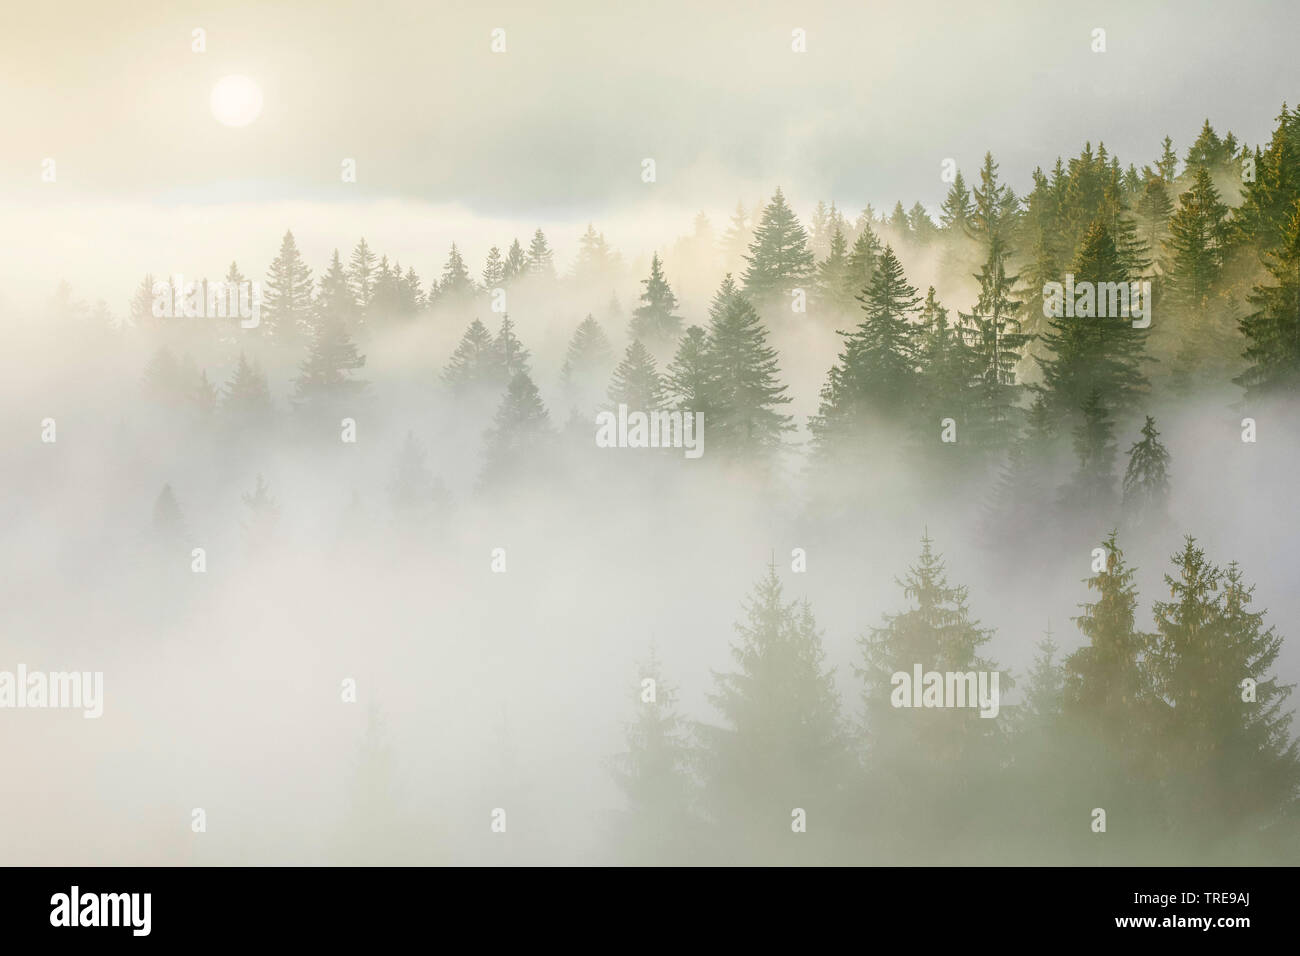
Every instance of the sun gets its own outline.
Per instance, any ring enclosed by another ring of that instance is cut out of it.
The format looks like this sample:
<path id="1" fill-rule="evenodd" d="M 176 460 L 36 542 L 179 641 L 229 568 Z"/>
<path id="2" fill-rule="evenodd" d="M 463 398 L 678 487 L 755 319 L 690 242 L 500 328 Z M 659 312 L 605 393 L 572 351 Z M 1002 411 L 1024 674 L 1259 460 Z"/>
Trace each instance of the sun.
<path id="1" fill-rule="evenodd" d="M 257 84 L 247 76 L 237 74 L 226 76 L 219 80 L 211 91 L 210 104 L 213 115 L 220 123 L 232 127 L 241 127 L 249 125 L 260 115 L 264 103 L 261 91 Z"/>

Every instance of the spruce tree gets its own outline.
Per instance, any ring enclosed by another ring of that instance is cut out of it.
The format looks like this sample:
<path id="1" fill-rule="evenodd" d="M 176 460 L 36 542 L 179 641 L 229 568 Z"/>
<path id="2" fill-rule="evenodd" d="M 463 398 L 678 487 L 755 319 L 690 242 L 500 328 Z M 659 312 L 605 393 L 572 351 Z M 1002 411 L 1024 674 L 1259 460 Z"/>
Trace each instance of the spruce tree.
<path id="1" fill-rule="evenodd" d="M 472 299 L 476 291 L 474 283 L 454 241 L 441 277 L 436 287 L 436 293 L 431 289 L 431 299 L 441 306 L 457 307 Z"/>
<path id="2" fill-rule="evenodd" d="M 620 404 L 626 405 L 630 411 L 650 412 L 661 408 L 664 404 L 663 381 L 657 370 L 653 356 L 639 340 L 634 339 L 628 347 L 623 358 L 614 371 L 608 393 L 609 403 L 616 408 Z"/>
<path id="3" fill-rule="evenodd" d="M 497 365 L 500 370 L 500 380 L 504 383 L 510 383 L 515 376 L 521 372 L 531 377 L 530 353 L 515 335 L 513 323 L 506 312 L 493 344 Z"/>
<path id="4" fill-rule="evenodd" d="M 982 449 L 998 453 L 1009 446 L 1017 433 L 1018 391 L 1016 369 L 1029 337 L 1021 331 L 1019 316 L 1023 303 L 1017 297 L 1016 285 L 1020 277 L 1007 274 L 1006 263 L 1010 254 L 1000 231 L 995 231 L 987 240 L 987 258 L 977 277 L 980 284 L 980 296 L 972 313 L 962 316 L 963 324 L 969 329 L 971 346 L 977 371 L 976 407 L 972 419 L 971 440 Z"/>
<path id="5" fill-rule="evenodd" d="M 844 283 L 841 287 L 842 297 L 853 302 L 871 286 L 876 276 L 878 264 L 883 248 L 869 222 L 865 222 L 861 226 L 847 257 Z"/>
<path id="6" fill-rule="evenodd" d="M 1148 415 L 1141 431 L 1142 439 L 1129 448 L 1129 459 L 1122 483 L 1124 510 L 1137 523 L 1159 523 L 1164 516 L 1169 490 L 1169 453 L 1160 441 L 1154 418 Z"/>
<path id="7" fill-rule="evenodd" d="M 1137 591 L 1134 582 L 1136 570 L 1126 564 L 1113 531 L 1103 543 L 1104 567 L 1085 582 L 1098 595 L 1095 601 L 1081 605 L 1082 614 L 1074 619 L 1088 643 L 1071 654 L 1065 661 L 1066 679 L 1065 712 L 1115 756 L 1130 763 L 1140 762 L 1144 754 L 1138 745 L 1152 732 L 1152 690 L 1144 662 L 1151 637 L 1136 628 Z"/>
<path id="8" fill-rule="evenodd" d="M 511 379 L 491 426 L 485 434 L 484 466 L 480 476 L 480 486 L 486 488 L 509 483 L 524 476 L 535 477 L 548 458 L 553 437 L 548 414 L 537 389 L 526 371 L 519 370 Z"/>
<path id="9" fill-rule="evenodd" d="M 917 329 L 911 321 L 921 301 L 915 288 L 908 283 L 900 263 L 890 246 L 886 246 L 871 285 L 858 296 L 864 316 L 856 328 L 844 335 L 844 347 L 822 390 L 819 411 L 810 423 L 820 453 L 834 455 L 838 450 L 861 444 L 862 431 L 884 419 L 896 425 L 913 406 L 919 382 L 916 359 Z"/>
<path id="10" fill-rule="evenodd" d="M 1235 381 L 1244 387 L 1248 399 L 1295 395 L 1300 389 L 1300 200 L 1297 201 L 1280 245 L 1265 256 L 1265 266 L 1272 279 L 1271 283 L 1256 285 L 1248 300 L 1256 310 L 1240 320 L 1239 327 L 1246 340 L 1243 356 L 1249 365 Z"/>
<path id="11" fill-rule="evenodd" d="M 313 328 L 328 318 L 336 318 L 348 323 L 354 321 L 357 309 L 353 291 L 337 249 L 335 249 L 329 267 L 321 277 L 314 309 Z"/>
<path id="12" fill-rule="evenodd" d="M 463 394 L 484 388 L 499 389 L 504 379 L 498 354 L 492 335 L 479 319 L 475 318 L 467 328 L 441 375 L 442 381 L 456 394 Z"/>
<path id="13" fill-rule="evenodd" d="M 717 375 L 711 358 L 707 333 L 701 326 L 693 325 L 688 328 L 680 341 L 673 359 L 665 371 L 664 380 L 666 402 L 670 407 L 689 413 L 702 412 L 705 422 L 711 424 L 718 390 Z"/>
<path id="14" fill-rule="evenodd" d="M 537 228 L 531 241 L 527 256 L 526 271 L 528 275 L 553 280 L 556 276 L 554 261 L 554 255 L 541 229 Z"/>
<path id="15" fill-rule="evenodd" d="M 625 725 L 625 750 L 606 762 L 607 768 L 624 797 L 626 807 L 615 815 L 611 834 L 617 863 L 637 865 L 681 865 L 699 854 L 698 823 L 692 812 L 694 782 L 691 776 L 692 755 L 687 722 L 677 710 L 678 697 L 676 688 L 666 680 L 653 646 L 648 661 L 639 666 L 635 699 L 636 719 Z"/>
<path id="16" fill-rule="evenodd" d="M 268 423 L 272 414 L 272 404 L 267 377 L 255 360 L 250 363 L 242 350 L 235 368 L 225 387 L 221 408 L 223 414 L 229 422 L 243 429 L 262 427 Z"/>
<path id="17" fill-rule="evenodd" d="M 1146 378 L 1142 370 L 1146 338 L 1145 329 L 1133 328 L 1133 319 L 1124 316 L 1092 317 L 1066 316 L 1064 307 L 1060 316 L 1048 319 L 1048 330 L 1042 336 L 1047 355 L 1039 359 L 1043 381 L 1035 388 L 1042 397 L 1054 423 L 1071 427 L 1077 421 L 1085 401 L 1096 391 L 1113 410 L 1132 407 L 1146 388 Z M 1095 285 L 1127 281 L 1118 251 L 1108 229 L 1099 220 L 1090 228 L 1073 266 L 1076 283 L 1089 282 Z"/>
<path id="18" fill-rule="evenodd" d="M 483 287 L 490 292 L 495 289 L 504 286 L 505 278 L 505 261 L 498 247 L 494 245 L 489 251 L 482 274 Z"/>
<path id="19" fill-rule="evenodd" d="M 767 344 L 768 331 L 748 298 L 737 291 L 725 292 L 729 275 L 715 300 L 716 312 L 709 325 L 707 352 L 712 383 L 711 421 L 706 420 L 712 446 L 728 456 L 747 458 L 767 456 L 781 447 L 784 433 L 793 429 L 792 418 L 779 410 L 792 401 L 779 381 L 779 360 L 776 350 Z"/>
<path id="20" fill-rule="evenodd" d="M 941 206 L 940 223 L 942 229 L 952 236 L 963 237 L 970 231 L 974 212 L 973 201 L 960 171 L 957 171 L 952 184 Z"/>
<path id="21" fill-rule="evenodd" d="M 1184 311 L 1184 317 L 1191 318 L 1196 311 L 1205 308 L 1224 264 L 1228 240 L 1228 209 L 1221 201 L 1207 169 L 1202 166 L 1197 168 L 1191 188 L 1180 196 L 1178 206 L 1169 222 L 1168 252 L 1170 263 L 1168 282 L 1168 299 Z"/>
<path id="22" fill-rule="evenodd" d="M 586 401 L 596 382 L 604 382 L 614 365 L 614 355 L 607 337 L 598 322 L 589 314 L 576 328 L 570 340 L 561 372 L 561 382 L 567 397 L 572 401 Z"/>
<path id="23" fill-rule="evenodd" d="M 629 329 L 630 337 L 644 341 L 657 348 L 670 341 L 678 334 L 681 326 L 681 318 L 673 313 L 679 304 L 663 274 L 661 258 L 655 253 L 652 257 L 651 270 L 648 278 L 643 281 L 644 290 L 640 298 L 642 304 L 634 310 Z"/>
<path id="24" fill-rule="evenodd" d="M 364 392 L 367 386 L 365 381 L 353 377 L 353 372 L 365 366 L 365 356 L 361 355 L 348 334 L 345 324 L 337 318 L 329 318 L 318 325 L 295 383 L 294 405 L 300 409 L 320 416 L 322 420 L 349 409 L 349 404 Z"/>
<path id="25" fill-rule="evenodd" d="M 377 259 L 363 236 L 352 252 L 348 269 L 348 278 L 359 317 L 366 317 L 374 295 L 377 264 Z"/>
<path id="26" fill-rule="evenodd" d="M 183 515 L 176 497 L 170 483 L 165 483 L 154 503 L 152 522 L 154 533 L 159 542 L 168 545 L 180 545 L 188 533 Z"/>
<path id="27" fill-rule="evenodd" d="M 265 285 L 264 306 L 261 324 L 266 334 L 279 341 L 292 342 L 311 330 L 313 284 L 310 270 L 302 259 L 291 231 L 285 231 L 279 253 L 271 265 Z"/>
<path id="28" fill-rule="evenodd" d="M 752 237 L 752 233 L 743 204 L 739 201 L 720 242 L 725 271 L 729 273 L 743 268 Z"/>
<path id="29" fill-rule="evenodd" d="M 834 315 L 842 314 L 852 309 L 854 304 L 853 295 L 849 290 L 849 256 L 847 240 L 840 225 L 836 222 L 829 240 L 828 253 L 825 259 L 816 265 L 816 293 L 818 301 Z"/>
<path id="30" fill-rule="evenodd" d="M 130 300 L 128 311 L 129 324 L 137 329 L 151 329 L 155 327 L 157 321 L 153 315 L 154 289 L 155 280 L 152 274 L 146 274 Z"/>
<path id="31" fill-rule="evenodd" d="M 1076 472 L 1063 494 L 1063 503 L 1083 510 L 1106 509 L 1113 504 L 1115 496 L 1115 465 L 1114 422 L 1099 392 L 1094 390 L 1081 406 L 1081 417 L 1073 432 L 1073 445 L 1078 463 Z"/>
<path id="32" fill-rule="evenodd" d="M 921 379 L 920 420 L 937 434 L 941 420 L 952 417 L 961 434 L 966 430 L 971 404 L 977 400 L 977 386 L 980 371 L 978 354 L 969 345 L 961 327 L 949 322 L 948 312 L 937 299 L 935 289 L 931 285 L 920 312 L 916 349 L 917 363 L 924 373 Z"/>
<path id="33" fill-rule="evenodd" d="M 517 238 L 516 238 L 509 247 L 503 268 L 503 281 L 507 283 L 525 274 L 528 264 L 528 259 Z"/>
<path id="34" fill-rule="evenodd" d="M 814 261 L 805 230 L 786 201 L 779 187 L 763 212 L 761 221 L 755 231 L 745 259 L 748 264 L 744 274 L 745 292 L 754 302 L 765 303 L 789 294 L 795 288 L 808 288 L 813 275 Z"/>
<path id="35" fill-rule="evenodd" d="M 720 832 L 731 838 L 732 862 L 768 861 L 788 841 L 792 808 L 804 808 L 811 819 L 830 817 L 845 762 L 845 740 L 832 667 L 827 667 L 821 637 L 808 601 L 786 603 L 774 566 L 770 566 L 743 609 L 745 619 L 735 625 L 739 640 L 731 646 L 735 670 L 713 674 L 714 690 L 708 697 L 722 718 L 721 725 L 699 725 L 706 804 Z"/>

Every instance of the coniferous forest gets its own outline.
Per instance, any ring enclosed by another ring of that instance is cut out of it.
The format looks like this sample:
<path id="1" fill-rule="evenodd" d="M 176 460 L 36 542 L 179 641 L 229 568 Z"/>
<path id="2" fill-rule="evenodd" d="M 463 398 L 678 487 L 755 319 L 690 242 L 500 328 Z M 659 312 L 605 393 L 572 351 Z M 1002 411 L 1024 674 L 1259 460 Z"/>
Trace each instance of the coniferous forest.
<path id="1" fill-rule="evenodd" d="M 1032 135 L 1038 165 L 1011 167 L 994 140 L 981 156 L 933 157 L 934 188 L 903 197 L 862 169 L 879 206 L 787 187 L 781 168 L 767 170 L 762 194 L 726 192 L 645 244 L 606 239 L 599 205 L 558 211 L 484 242 L 437 220 L 420 224 L 443 252 L 428 261 L 389 226 L 284 222 L 210 258 L 210 275 L 178 275 L 188 232 L 112 288 L 78 279 L 94 251 L 69 240 L 61 281 L 31 306 L 6 305 L 10 342 L 0 353 L 4 499 L 3 670 L 103 672 L 102 717 L 18 709 L 22 686 L 1 687 L 0 737 L 10 758 L 0 808 L 0 852 L 8 862 L 79 864 L 1294 864 L 1300 861 L 1300 755 L 1294 687 L 1300 668 L 1295 489 L 1300 450 L 1300 106 L 1275 105 L 1267 137 L 1249 142 L 1217 115 L 1180 143 L 1153 125 L 1146 152 L 1120 156 L 1098 130 Z M 626 173 L 649 187 L 672 172 L 636 155 Z"/>

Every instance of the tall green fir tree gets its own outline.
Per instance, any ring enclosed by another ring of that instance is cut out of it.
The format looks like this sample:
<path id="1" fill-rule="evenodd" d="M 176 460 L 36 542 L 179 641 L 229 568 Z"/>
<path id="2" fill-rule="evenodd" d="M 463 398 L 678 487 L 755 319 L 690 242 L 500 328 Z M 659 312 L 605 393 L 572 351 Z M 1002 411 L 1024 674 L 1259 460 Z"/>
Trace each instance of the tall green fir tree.
<path id="1" fill-rule="evenodd" d="M 609 403 L 615 407 L 623 403 L 631 411 L 649 412 L 660 409 L 664 403 L 663 382 L 652 354 L 640 341 L 634 339 L 628 347 L 623 358 L 615 368 L 608 392 Z"/>
<path id="2" fill-rule="evenodd" d="M 265 284 L 263 312 L 260 323 L 265 333 L 275 341 L 294 342 L 311 332 L 313 285 L 310 269 L 303 260 L 291 231 L 286 231 L 277 256 L 270 267 Z"/>
<path id="3" fill-rule="evenodd" d="M 833 832 L 833 822 L 845 773 L 847 745 L 833 669 L 827 665 L 820 632 L 808 601 L 786 601 L 774 566 L 770 566 L 744 606 L 731 651 L 733 670 L 713 673 L 714 689 L 708 698 L 722 719 L 718 724 L 700 724 L 696 728 L 701 747 L 705 806 L 722 838 L 729 863 L 764 863 L 797 861 Z M 792 842 L 793 808 L 803 809 L 810 820 L 823 820 L 824 831 L 811 827 Z"/>
<path id="4" fill-rule="evenodd" d="M 744 274 L 744 292 L 756 303 L 767 304 L 781 297 L 788 297 L 795 288 L 810 289 L 814 271 L 814 259 L 806 234 L 779 187 L 763 212 L 761 220 L 755 230 L 745 259 L 748 264 Z"/>
<path id="5" fill-rule="evenodd" d="M 664 275 L 661 258 L 656 252 L 652 257 L 650 274 L 642 283 L 644 289 L 640 298 L 641 304 L 634 310 L 629 329 L 630 337 L 644 341 L 649 347 L 658 349 L 673 341 L 681 328 L 681 317 L 675 314 L 679 303 Z"/>

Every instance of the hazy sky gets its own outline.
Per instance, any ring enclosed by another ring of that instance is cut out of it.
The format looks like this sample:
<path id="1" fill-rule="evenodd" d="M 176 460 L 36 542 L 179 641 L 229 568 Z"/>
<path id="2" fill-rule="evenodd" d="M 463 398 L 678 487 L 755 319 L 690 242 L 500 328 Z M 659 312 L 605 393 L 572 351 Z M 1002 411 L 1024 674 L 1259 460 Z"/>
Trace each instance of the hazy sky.
<path id="1" fill-rule="evenodd" d="M 550 231 L 563 260 L 588 219 L 634 256 L 687 231 L 697 208 L 722 218 L 740 197 L 749 205 L 782 184 L 804 214 L 818 198 L 835 199 L 855 214 L 866 200 L 885 208 L 899 198 L 936 205 L 943 195 L 939 163 L 950 156 L 971 173 L 990 147 L 1014 186 L 1023 190 L 1032 168 L 1101 138 L 1124 162 L 1152 160 L 1166 131 L 1183 151 L 1206 116 L 1251 143 L 1264 139 L 1281 102 L 1300 99 L 1295 57 L 1277 38 L 1298 33 L 1300 5 L 1290 2 L 1144 4 L 1005 2 L 663 3 L 635 6 L 563 1 L 544 4 L 356 3 L 28 3 L 7 11 L 0 43 L 0 208 L 10 222 L 0 248 L 17 272 L 5 290 L 49 281 L 72 253 L 100 254 L 78 268 L 98 282 L 147 270 L 214 269 L 234 255 L 264 268 L 284 227 L 294 227 L 313 264 L 363 231 L 429 278 L 455 237 L 477 271 L 487 247 L 540 224 Z M 218 78 L 245 73 L 263 89 L 265 108 L 253 125 L 233 130 L 215 122 L 207 100 Z M 41 183 L 41 161 L 56 158 L 58 183 Z M 355 158 L 359 182 L 341 183 L 340 163 Z M 641 160 L 656 159 L 658 182 L 641 182 Z M 490 52 L 490 31 L 505 29 L 507 52 Z M 191 52 L 191 30 L 207 31 L 207 52 Z M 790 50 L 794 28 L 807 30 L 807 53 Z M 1091 52 L 1091 31 L 1106 29 L 1107 52 Z"/>

